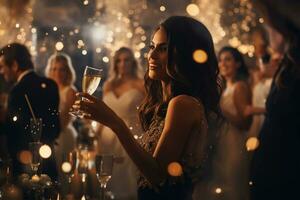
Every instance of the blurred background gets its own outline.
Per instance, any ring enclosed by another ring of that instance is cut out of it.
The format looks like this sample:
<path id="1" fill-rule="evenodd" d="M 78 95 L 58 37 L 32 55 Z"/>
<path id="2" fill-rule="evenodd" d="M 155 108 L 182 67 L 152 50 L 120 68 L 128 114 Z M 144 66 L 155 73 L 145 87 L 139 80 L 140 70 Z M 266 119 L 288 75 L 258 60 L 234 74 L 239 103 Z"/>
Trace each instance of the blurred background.
<path id="1" fill-rule="evenodd" d="M 76 87 L 81 90 L 81 77 L 85 66 L 103 67 L 106 73 L 110 64 L 113 52 L 122 46 L 133 48 L 135 57 L 139 60 L 142 68 L 146 67 L 145 59 L 147 54 L 149 41 L 153 30 L 160 21 L 171 15 L 189 15 L 203 22 L 212 33 L 216 50 L 227 44 L 237 48 L 251 61 L 254 55 L 254 47 L 251 41 L 251 33 L 264 23 L 264 19 L 257 14 L 249 0 L 154 0 L 50 0 L 0 0 L 0 46 L 13 42 L 25 43 L 29 48 L 34 58 L 35 66 L 39 73 L 43 74 L 46 63 L 50 55 L 57 51 L 65 52 L 71 56 L 77 75 Z M 6 84 L 1 80 L 1 90 L 6 90 Z"/>

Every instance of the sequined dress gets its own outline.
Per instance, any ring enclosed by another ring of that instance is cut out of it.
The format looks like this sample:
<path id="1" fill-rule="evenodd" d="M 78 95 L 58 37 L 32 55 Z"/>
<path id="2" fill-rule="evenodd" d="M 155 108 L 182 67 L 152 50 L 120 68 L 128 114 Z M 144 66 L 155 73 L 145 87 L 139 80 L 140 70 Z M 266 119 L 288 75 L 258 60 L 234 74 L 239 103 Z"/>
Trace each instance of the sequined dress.
<path id="1" fill-rule="evenodd" d="M 194 186 L 204 177 L 205 165 L 207 158 L 208 153 L 205 153 L 206 142 L 205 138 L 207 134 L 206 135 L 207 125 L 206 120 L 203 120 L 203 123 L 196 129 L 191 132 L 188 140 L 185 146 L 184 152 L 182 157 L 179 162 L 183 170 L 183 174 L 179 177 L 172 177 L 170 176 L 163 182 L 158 186 L 152 186 L 143 175 L 140 175 L 138 181 L 138 198 L 144 200 L 168 199 L 177 200 L 188 200 L 192 199 Z M 165 119 L 156 115 L 152 121 L 150 125 L 149 130 L 145 132 L 142 136 L 140 140 L 141 145 L 145 150 L 151 154 L 153 154 L 156 146 L 163 130 Z"/>

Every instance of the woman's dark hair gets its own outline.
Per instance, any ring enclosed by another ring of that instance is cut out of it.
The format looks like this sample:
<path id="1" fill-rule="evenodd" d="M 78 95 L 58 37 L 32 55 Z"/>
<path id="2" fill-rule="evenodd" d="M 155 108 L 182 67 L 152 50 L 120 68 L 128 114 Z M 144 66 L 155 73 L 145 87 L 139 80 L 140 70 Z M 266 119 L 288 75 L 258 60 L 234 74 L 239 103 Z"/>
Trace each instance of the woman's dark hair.
<path id="1" fill-rule="evenodd" d="M 232 56 L 235 61 L 236 62 L 240 64 L 239 68 L 238 68 L 235 76 L 234 79 L 235 83 L 237 81 L 247 81 L 248 77 L 249 77 L 249 73 L 243 57 L 241 53 L 235 48 L 227 46 L 225 46 L 220 50 L 218 54 L 218 58 L 220 59 L 221 54 L 225 52 L 229 52 Z"/>
<path id="2" fill-rule="evenodd" d="M 34 66 L 31 57 L 31 55 L 27 47 L 22 44 L 16 43 L 12 43 L 3 47 L 0 51 L 0 56 L 3 56 L 4 58 L 5 63 L 10 67 L 11 67 L 14 61 L 18 64 L 20 70 L 34 69 L 33 68 Z"/>
<path id="3" fill-rule="evenodd" d="M 190 17 L 178 16 L 173 16 L 163 21 L 156 31 L 160 29 L 164 29 L 167 35 L 168 43 L 168 54 L 167 73 L 170 78 L 171 90 L 171 95 L 168 100 L 176 96 L 183 94 L 189 95 L 201 100 L 204 106 L 207 118 L 211 116 L 211 112 L 216 114 L 213 116 L 220 116 L 219 102 L 220 96 L 220 87 L 218 64 L 214 49 L 213 41 L 209 31 L 207 29 L 202 23 Z M 147 95 L 139 110 L 140 117 L 144 130 L 148 129 L 152 119 L 155 114 L 165 114 L 165 109 L 168 103 L 163 101 L 162 87 L 161 82 L 162 81 L 150 79 L 148 74 L 149 70 L 148 68 L 145 77 L 145 87 Z M 202 50 L 207 58 L 204 62 L 198 62 L 194 60 L 193 55 L 196 50 Z"/>
<path id="4" fill-rule="evenodd" d="M 119 74 L 117 65 L 119 61 L 119 58 L 121 54 L 128 54 L 131 63 L 130 68 L 130 75 L 134 78 L 138 78 L 138 64 L 131 49 L 126 47 L 122 47 L 116 51 L 113 58 L 113 63 L 110 72 L 110 80 L 112 84 L 116 84 L 118 81 Z"/>

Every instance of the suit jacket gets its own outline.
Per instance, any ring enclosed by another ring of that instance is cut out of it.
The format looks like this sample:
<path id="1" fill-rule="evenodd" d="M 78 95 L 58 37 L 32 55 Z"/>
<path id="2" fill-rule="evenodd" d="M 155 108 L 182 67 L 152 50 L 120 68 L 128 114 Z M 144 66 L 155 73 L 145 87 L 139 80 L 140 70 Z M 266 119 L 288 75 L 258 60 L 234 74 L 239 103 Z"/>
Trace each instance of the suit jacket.
<path id="1" fill-rule="evenodd" d="M 260 145 L 254 153 L 253 159 L 251 165 L 251 180 L 253 184 L 251 187 L 251 192 L 252 200 L 261 200 L 270 199 L 274 200 L 293 199 L 299 199 L 298 189 L 300 186 L 300 158 L 299 154 L 300 140 L 300 73 L 291 71 L 289 68 L 290 63 L 285 59 L 279 69 L 274 79 L 278 76 L 281 76 L 284 86 L 279 87 L 273 82 L 266 104 L 267 111 L 265 120 L 259 136 Z"/>
<path id="2" fill-rule="evenodd" d="M 58 88 L 54 81 L 43 77 L 38 76 L 35 72 L 29 72 L 14 86 L 9 94 L 7 115 L 5 125 L 5 132 L 7 140 L 8 151 L 13 161 L 13 174 L 16 175 L 22 172 L 23 165 L 19 162 L 18 155 L 20 151 L 28 149 L 28 143 L 33 140 L 30 135 L 30 130 L 29 126 L 32 116 L 24 95 L 27 94 L 36 117 L 38 118 L 42 118 L 43 122 L 41 141 L 42 143 L 47 144 L 53 147 L 54 141 L 58 137 L 60 130 L 60 125 L 58 112 L 59 100 Z M 54 178 L 56 178 L 56 173 L 55 161 L 53 164 L 53 155 L 51 159 L 45 160 L 43 169 L 51 167 L 50 169 L 42 170 Z"/>

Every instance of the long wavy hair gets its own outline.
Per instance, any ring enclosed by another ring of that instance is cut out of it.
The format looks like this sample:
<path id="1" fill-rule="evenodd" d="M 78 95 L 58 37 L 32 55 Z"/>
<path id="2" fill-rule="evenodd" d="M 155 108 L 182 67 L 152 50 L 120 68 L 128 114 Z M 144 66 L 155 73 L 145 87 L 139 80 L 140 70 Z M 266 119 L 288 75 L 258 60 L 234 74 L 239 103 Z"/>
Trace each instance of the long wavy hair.
<path id="1" fill-rule="evenodd" d="M 120 55 L 123 54 L 128 54 L 130 62 L 130 68 L 129 75 L 133 78 L 138 78 L 139 76 L 139 70 L 138 63 L 134 56 L 133 52 L 130 48 L 124 47 L 122 47 L 116 51 L 113 57 L 113 62 L 111 68 L 110 67 L 109 77 L 108 81 L 110 81 L 112 85 L 116 85 L 118 83 L 119 77 L 118 67 L 117 67 L 119 60 Z"/>
<path id="2" fill-rule="evenodd" d="M 70 56 L 64 53 L 56 53 L 52 55 L 48 58 L 47 65 L 45 69 L 45 75 L 48 77 L 52 76 L 51 75 L 51 69 L 53 66 L 54 62 L 59 62 L 63 64 L 65 72 L 65 79 L 63 80 L 61 80 L 64 86 L 69 86 L 74 84 L 76 79 L 76 75 Z"/>
<path id="3" fill-rule="evenodd" d="M 207 119 L 212 116 L 210 114 L 214 113 L 214 117 L 221 117 L 219 105 L 220 93 L 221 92 L 220 85 L 218 64 L 214 49 L 213 41 L 211 35 L 205 26 L 200 22 L 192 18 L 183 16 L 172 16 L 161 23 L 157 30 L 162 28 L 166 31 L 168 40 L 168 50 L 167 73 L 170 78 L 171 90 L 171 95 L 166 103 L 163 100 L 163 95 L 161 81 L 151 79 L 148 74 L 149 70 L 148 68 L 144 78 L 145 80 L 146 97 L 139 109 L 139 114 L 143 129 L 147 130 L 149 127 L 153 117 L 156 114 L 165 116 L 168 103 L 170 99 L 176 96 L 184 94 L 192 96 L 200 100 L 204 106 Z M 196 62 L 193 57 L 195 50 L 203 50 L 207 56 L 206 62 Z"/>
<path id="4" fill-rule="evenodd" d="M 227 46 L 225 46 L 220 50 L 218 54 L 218 58 L 220 59 L 221 54 L 225 52 L 229 52 L 232 56 L 235 62 L 240 64 L 236 72 L 235 77 L 233 77 L 233 81 L 235 82 L 240 81 L 246 81 L 246 83 L 249 77 L 249 74 L 248 69 L 246 65 L 243 57 L 241 53 L 235 48 Z"/>

